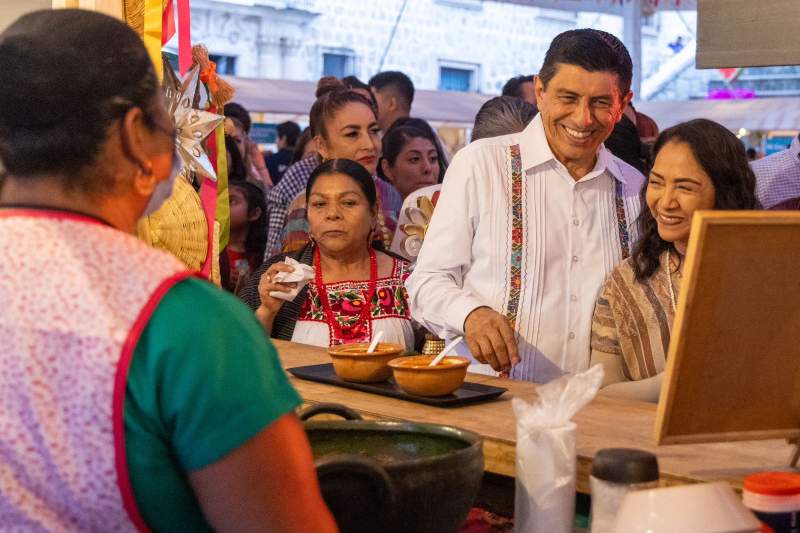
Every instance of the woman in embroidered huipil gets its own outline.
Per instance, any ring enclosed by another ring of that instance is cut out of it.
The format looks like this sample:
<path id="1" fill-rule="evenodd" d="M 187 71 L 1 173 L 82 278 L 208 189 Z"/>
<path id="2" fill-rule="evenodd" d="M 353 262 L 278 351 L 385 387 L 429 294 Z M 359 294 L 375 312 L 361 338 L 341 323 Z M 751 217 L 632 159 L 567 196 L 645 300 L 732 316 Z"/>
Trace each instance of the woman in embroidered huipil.
<path id="1" fill-rule="evenodd" d="M 743 146 L 736 136 L 717 123 L 702 118 L 677 125 L 662 132 L 654 148 L 655 162 L 642 194 L 648 209 L 643 211 L 640 220 L 642 237 L 634 248 L 632 256 L 618 265 L 607 280 L 598 299 L 592 323 L 591 363 L 605 365 L 604 393 L 656 402 L 658 398 L 670 338 L 693 213 L 700 209 L 752 209 L 756 207 L 754 175 L 749 166 Z"/>
<path id="2" fill-rule="evenodd" d="M 284 255 L 275 257 L 259 269 L 240 295 L 254 309 L 263 326 L 273 337 L 322 346 L 368 341 L 376 331 L 384 331 L 384 340 L 400 344 L 411 350 L 415 344 L 404 282 L 408 274 L 407 262 L 376 250 L 371 245 L 378 223 L 377 194 L 372 176 L 364 167 L 351 160 L 334 159 L 320 165 L 310 177 L 306 194 L 311 242 L 294 255 L 295 259 L 314 266 L 315 277 L 290 303 L 269 295 L 274 291 L 288 292 L 295 287 L 272 280 L 278 272 L 294 270 L 283 262 Z"/>

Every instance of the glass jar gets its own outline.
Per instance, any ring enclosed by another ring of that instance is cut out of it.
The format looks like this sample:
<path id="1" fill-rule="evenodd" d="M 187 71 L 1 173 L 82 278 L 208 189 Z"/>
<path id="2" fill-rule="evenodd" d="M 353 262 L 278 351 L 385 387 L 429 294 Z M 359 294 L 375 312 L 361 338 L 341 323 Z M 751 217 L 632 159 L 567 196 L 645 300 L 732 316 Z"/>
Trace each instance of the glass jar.
<path id="1" fill-rule="evenodd" d="M 599 450 L 592 462 L 592 473 L 590 478 L 591 498 L 590 533 L 612 533 L 616 516 L 626 494 L 632 491 L 654 488 L 658 486 L 659 470 L 656 456 L 643 450 L 620 448 L 611 448 Z"/>

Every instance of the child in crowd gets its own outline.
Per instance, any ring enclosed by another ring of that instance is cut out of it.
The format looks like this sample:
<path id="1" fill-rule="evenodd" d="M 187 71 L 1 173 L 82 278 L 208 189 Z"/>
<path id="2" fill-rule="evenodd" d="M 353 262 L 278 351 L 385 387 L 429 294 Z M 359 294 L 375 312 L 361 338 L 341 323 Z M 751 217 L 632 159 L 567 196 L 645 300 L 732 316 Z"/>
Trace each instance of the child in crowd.
<path id="1" fill-rule="evenodd" d="M 264 193 L 260 187 L 250 182 L 244 181 L 230 181 L 229 186 L 230 212 L 230 237 L 229 242 L 221 257 L 221 269 L 224 288 L 233 292 L 238 284 L 260 265 L 263 259 L 266 243 L 266 205 Z"/>

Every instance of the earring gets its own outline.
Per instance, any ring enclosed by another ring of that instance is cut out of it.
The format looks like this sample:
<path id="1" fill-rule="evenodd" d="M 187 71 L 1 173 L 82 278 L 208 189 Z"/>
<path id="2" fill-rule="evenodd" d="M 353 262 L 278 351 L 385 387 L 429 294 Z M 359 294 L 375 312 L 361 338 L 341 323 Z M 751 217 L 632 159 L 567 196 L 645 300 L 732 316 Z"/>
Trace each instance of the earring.
<path id="1" fill-rule="evenodd" d="M 153 166 L 151 161 L 148 161 L 147 163 L 143 165 L 142 171 L 145 176 L 151 176 L 153 173 Z"/>

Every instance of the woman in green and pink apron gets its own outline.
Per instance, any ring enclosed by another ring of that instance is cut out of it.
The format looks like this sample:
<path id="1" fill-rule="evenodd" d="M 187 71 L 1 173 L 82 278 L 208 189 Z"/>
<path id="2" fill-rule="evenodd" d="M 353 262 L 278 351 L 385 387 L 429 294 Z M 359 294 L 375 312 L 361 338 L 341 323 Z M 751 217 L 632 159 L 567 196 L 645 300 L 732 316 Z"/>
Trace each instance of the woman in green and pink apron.
<path id="1" fill-rule="evenodd" d="M 156 75 L 140 38 L 124 24 L 99 13 L 74 10 L 39 11 L 22 17 L 0 35 L 0 160 L 5 173 L 0 194 L 0 433 L 0 520 L 4 529 L 40 531 L 221 530 L 332 531 L 336 527 L 321 498 L 306 437 L 293 411 L 301 401 L 284 376 L 274 349 L 247 308 L 212 285 L 192 277 L 175 257 L 148 247 L 132 235 L 139 217 L 154 210 L 169 196 L 176 173 L 173 124 L 162 103 Z"/>

